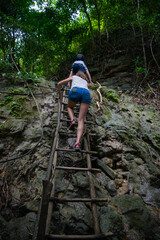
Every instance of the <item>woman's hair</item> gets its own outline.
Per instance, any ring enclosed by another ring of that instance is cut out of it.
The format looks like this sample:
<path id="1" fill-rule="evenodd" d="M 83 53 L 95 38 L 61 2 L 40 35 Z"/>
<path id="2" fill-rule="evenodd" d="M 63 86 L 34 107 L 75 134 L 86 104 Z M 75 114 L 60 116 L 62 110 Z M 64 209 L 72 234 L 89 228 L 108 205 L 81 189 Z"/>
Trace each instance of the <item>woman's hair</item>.
<path id="1" fill-rule="evenodd" d="M 87 81 L 88 82 L 89 82 L 87 77 L 85 73 L 81 71 L 78 71 L 76 74 L 76 76 L 78 76 Z"/>
<path id="2" fill-rule="evenodd" d="M 77 54 L 77 55 L 75 59 L 76 60 L 80 60 L 84 61 L 84 55 L 82 54 Z"/>

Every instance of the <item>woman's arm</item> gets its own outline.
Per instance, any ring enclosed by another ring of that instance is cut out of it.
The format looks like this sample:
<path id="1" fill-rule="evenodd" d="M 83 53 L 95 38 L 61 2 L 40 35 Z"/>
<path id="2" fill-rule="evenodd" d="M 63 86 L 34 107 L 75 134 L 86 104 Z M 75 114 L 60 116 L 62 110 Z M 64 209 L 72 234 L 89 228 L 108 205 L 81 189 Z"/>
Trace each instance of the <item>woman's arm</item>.
<path id="1" fill-rule="evenodd" d="M 91 77 L 91 76 L 87 68 L 86 71 L 86 72 L 88 76 L 90 83 L 93 83 Z"/>
<path id="2" fill-rule="evenodd" d="M 73 73 L 72 69 L 69 76 L 70 77 L 72 77 Z"/>
<path id="3" fill-rule="evenodd" d="M 59 84 L 57 84 L 58 87 L 59 99 L 61 95 L 61 87 L 62 85 L 71 81 L 72 81 L 72 77 L 70 77 L 68 78 L 63 80 L 57 83 Z"/>
<path id="4" fill-rule="evenodd" d="M 71 70 L 69 77 L 72 77 L 73 75 L 73 71 Z M 67 85 L 70 89 L 71 86 L 71 83 L 69 81 Z"/>

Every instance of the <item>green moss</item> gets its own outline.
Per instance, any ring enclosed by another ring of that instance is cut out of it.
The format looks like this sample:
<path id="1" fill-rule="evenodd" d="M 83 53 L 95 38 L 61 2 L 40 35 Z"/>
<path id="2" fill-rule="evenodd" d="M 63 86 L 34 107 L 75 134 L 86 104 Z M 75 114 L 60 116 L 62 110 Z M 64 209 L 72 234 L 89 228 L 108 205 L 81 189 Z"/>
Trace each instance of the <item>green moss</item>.
<path id="1" fill-rule="evenodd" d="M 13 97 L 8 94 L 5 96 L 5 103 L 7 104 L 13 100 Z"/>
<path id="2" fill-rule="evenodd" d="M 118 103 L 120 100 L 118 96 L 116 95 L 114 91 L 110 89 L 110 90 L 105 91 L 104 88 L 102 88 L 100 89 L 102 96 L 103 96 L 107 98 L 108 100 Z"/>
<path id="3" fill-rule="evenodd" d="M 142 107 L 138 109 L 141 111 L 145 111 L 143 110 L 146 108 Z"/>
<path id="4" fill-rule="evenodd" d="M 108 94 L 107 97 L 107 99 L 117 103 L 121 100 L 116 96 L 112 94 Z"/>
<path id="5" fill-rule="evenodd" d="M 5 105 L 5 101 L 0 101 L 0 106 L 4 106 Z"/>
<path id="6" fill-rule="evenodd" d="M 107 97 L 107 92 L 103 89 L 105 88 L 101 88 L 100 91 L 102 95 L 102 96 Z"/>
<path id="7" fill-rule="evenodd" d="M 157 134 L 153 137 L 155 141 L 158 145 L 160 145 L 160 135 L 158 134 Z"/>
<path id="8" fill-rule="evenodd" d="M 149 93 L 152 91 L 149 89 L 147 89 L 146 92 Z"/>
<path id="9" fill-rule="evenodd" d="M 93 84 L 88 87 L 92 90 L 97 90 L 98 89 L 98 85 L 97 84 Z"/>
<path id="10" fill-rule="evenodd" d="M 27 110 L 26 108 L 26 104 L 23 103 L 28 100 L 27 97 L 23 96 L 18 97 L 16 96 L 12 96 L 9 94 L 8 94 L 4 96 L 4 100 L 2 101 L 0 101 L 0 106 L 4 106 L 5 108 L 6 113 L 7 111 L 7 109 L 9 114 L 16 117 L 19 116 L 23 115 Z M 13 92 L 13 89 L 12 90 Z"/>
<path id="11" fill-rule="evenodd" d="M 103 111 L 103 115 L 107 116 L 108 120 L 112 119 L 111 118 L 111 113 L 109 109 L 110 108 L 104 107 L 106 106 L 101 106 Z M 106 120 L 106 119 L 105 118 L 105 120 Z"/>
<path id="12" fill-rule="evenodd" d="M 157 110 L 153 107 L 152 106 L 152 110 L 155 114 L 156 111 Z"/>
<path id="13" fill-rule="evenodd" d="M 121 107 L 121 111 L 126 112 L 124 111 L 129 111 L 127 107 Z"/>
<path id="14" fill-rule="evenodd" d="M 9 92 L 14 93 L 25 93 L 26 92 L 25 89 L 21 88 L 17 88 L 13 87 L 9 89 Z"/>
<path id="15" fill-rule="evenodd" d="M 9 114 L 13 115 L 14 116 L 19 116 L 19 115 L 22 110 L 23 109 L 21 104 L 18 102 L 12 102 L 10 105 L 11 109 L 9 110 Z"/>

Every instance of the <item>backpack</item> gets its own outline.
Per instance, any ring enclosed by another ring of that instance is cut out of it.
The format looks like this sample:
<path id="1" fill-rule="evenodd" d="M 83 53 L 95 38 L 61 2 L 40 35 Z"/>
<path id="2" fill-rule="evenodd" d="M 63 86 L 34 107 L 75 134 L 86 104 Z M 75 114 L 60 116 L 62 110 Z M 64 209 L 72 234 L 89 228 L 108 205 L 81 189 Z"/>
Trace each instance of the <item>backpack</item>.
<path id="1" fill-rule="evenodd" d="M 74 63 L 72 67 L 73 74 L 75 74 L 79 71 L 85 72 L 85 68 L 83 64 L 79 63 Z"/>

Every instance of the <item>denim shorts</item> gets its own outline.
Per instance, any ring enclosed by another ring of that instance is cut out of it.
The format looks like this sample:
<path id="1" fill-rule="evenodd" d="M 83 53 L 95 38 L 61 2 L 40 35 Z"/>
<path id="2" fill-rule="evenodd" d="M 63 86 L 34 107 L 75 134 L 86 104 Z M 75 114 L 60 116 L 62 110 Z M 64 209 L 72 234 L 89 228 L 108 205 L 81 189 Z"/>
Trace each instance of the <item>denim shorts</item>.
<path id="1" fill-rule="evenodd" d="M 77 102 L 91 104 L 91 98 L 90 93 L 88 89 L 75 87 L 71 89 L 68 96 L 68 99 L 73 102 Z"/>

